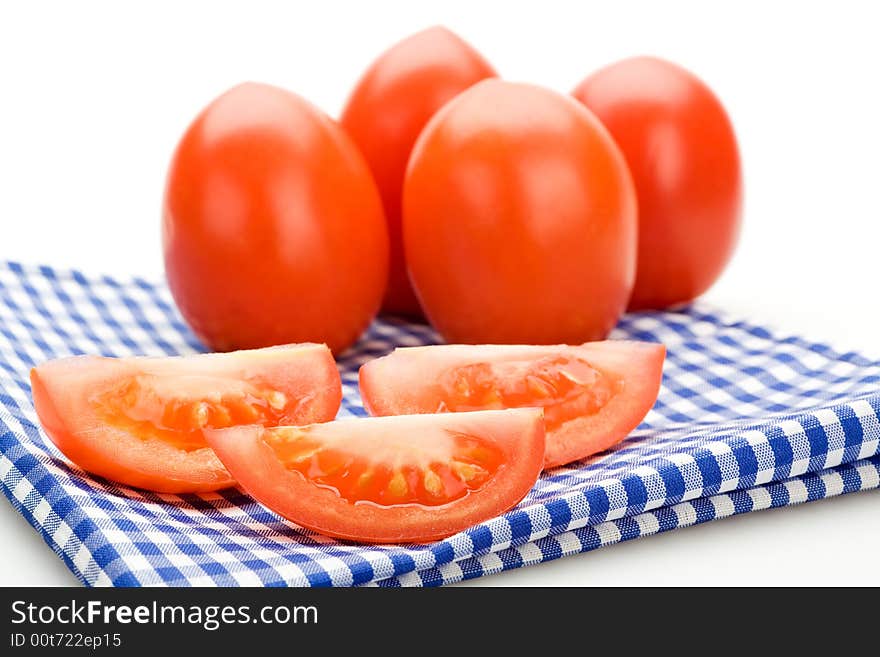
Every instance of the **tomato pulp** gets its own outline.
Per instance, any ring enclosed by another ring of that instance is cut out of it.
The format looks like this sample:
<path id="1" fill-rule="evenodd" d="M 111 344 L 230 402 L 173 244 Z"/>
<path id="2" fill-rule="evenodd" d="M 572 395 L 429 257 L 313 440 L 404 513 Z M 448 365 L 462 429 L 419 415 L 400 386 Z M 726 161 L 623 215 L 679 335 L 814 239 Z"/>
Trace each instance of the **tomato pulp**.
<path id="1" fill-rule="evenodd" d="M 341 383 L 332 355 L 325 345 L 304 344 L 258 350 L 168 358 L 115 358 L 79 356 L 51 361 L 35 367 L 31 372 L 32 392 L 37 415 L 50 440 L 72 461 L 85 470 L 129 486 L 167 493 L 202 492 L 233 486 L 234 480 L 204 440 L 202 430 L 254 423 L 267 426 L 308 423 L 332 420 L 341 402 Z"/>
<path id="2" fill-rule="evenodd" d="M 606 449 L 621 441 L 639 424 L 656 401 L 661 383 L 665 348 L 661 344 L 625 341 L 605 341 L 573 346 L 446 345 L 397 349 L 389 355 L 366 363 L 360 370 L 360 389 L 365 406 L 372 415 L 449 412 L 525 407 L 543 408 L 547 434 L 544 467 L 550 468 L 581 459 Z"/>
<path id="3" fill-rule="evenodd" d="M 388 281 L 382 308 L 389 313 L 408 316 L 421 316 L 421 309 L 409 281 L 403 250 L 401 231 L 401 198 L 404 174 L 413 145 L 427 122 L 446 102 L 479 81 L 496 75 L 495 71 L 475 49 L 451 31 L 442 27 L 433 27 L 413 35 L 394 45 L 373 62 L 356 85 L 341 116 L 341 125 L 359 147 L 371 169 L 381 193 L 390 238 L 390 257 Z"/>
<path id="4" fill-rule="evenodd" d="M 274 512 L 306 528 L 341 539 L 384 543 L 423 542 L 441 539 L 508 510 L 526 495 L 540 474 L 544 445 L 544 430 L 540 409 L 517 410 L 350 419 L 308 426 L 266 428 L 252 425 L 204 432 L 209 443 L 246 492 Z"/>

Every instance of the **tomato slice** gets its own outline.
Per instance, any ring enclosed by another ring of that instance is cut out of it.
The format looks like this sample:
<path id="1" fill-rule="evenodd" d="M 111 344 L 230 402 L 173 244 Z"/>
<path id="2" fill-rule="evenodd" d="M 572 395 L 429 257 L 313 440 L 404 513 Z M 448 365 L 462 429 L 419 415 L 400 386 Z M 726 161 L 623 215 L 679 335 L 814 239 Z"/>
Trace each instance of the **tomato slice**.
<path id="1" fill-rule="evenodd" d="M 544 448 L 544 429 L 540 409 L 515 410 L 350 419 L 298 427 L 276 427 L 244 426 L 204 432 L 209 443 L 246 492 L 269 509 L 306 528 L 341 539 L 375 543 L 425 542 L 440 539 L 508 510 L 525 496 L 540 474 Z"/>
<path id="2" fill-rule="evenodd" d="M 606 449 L 621 441 L 638 425 L 652 407 L 659 393 L 666 348 L 660 344 L 629 341 L 598 341 L 575 346 L 446 345 L 397 349 L 389 355 L 366 363 L 360 370 L 360 390 L 365 407 L 373 415 L 450 412 L 523 407 L 543 407 L 547 431 L 545 467 L 550 468 L 581 459 Z"/>
<path id="3" fill-rule="evenodd" d="M 336 416 L 341 400 L 340 377 L 329 349 L 325 345 L 301 344 L 263 349 L 181 357 L 151 358 L 144 357 L 118 358 L 79 356 L 49 361 L 31 371 L 32 392 L 37 415 L 48 436 L 68 458 L 85 470 L 129 486 L 167 493 L 202 492 L 233 486 L 235 481 L 204 440 L 203 429 L 254 423 L 268 426 L 326 421 Z"/>

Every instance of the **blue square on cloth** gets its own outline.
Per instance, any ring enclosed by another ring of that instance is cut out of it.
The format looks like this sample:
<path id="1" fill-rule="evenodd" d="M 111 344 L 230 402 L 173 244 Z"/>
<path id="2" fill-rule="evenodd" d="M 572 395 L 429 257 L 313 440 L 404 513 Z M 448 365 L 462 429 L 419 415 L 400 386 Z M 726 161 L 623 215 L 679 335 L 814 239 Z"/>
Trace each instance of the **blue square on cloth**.
<path id="1" fill-rule="evenodd" d="M 202 349 L 177 313 L 166 287 L 139 279 L 120 280 L 15 263 L 0 263 L 0 486 L 11 502 L 82 581 L 89 585 L 435 586 L 559 558 L 622 541 L 737 514 L 804 502 L 880 486 L 880 364 L 855 353 L 845 353 L 729 317 L 699 303 L 681 311 L 625 315 L 612 337 L 664 342 L 668 350 L 660 399 L 639 428 L 616 449 L 588 460 L 544 473 L 526 499 L 512 511 L 435 544 L 398 546 L 344 544 L 300 528 L 276 516 L 234 489 L 206 495 L 172 496 L 133 490 L 87 475 L 64 459 L 39 429 L 30 396 L 29 369 L 47 359 L 84 353 L 113 356 L 189 354 Z M 340 358 L 344 397 L 340 416 L 364 416 L 357 389 L 358 366 L 397 347 L 435 343 L 437 336 L 426 326 L 378 319 L 359 343 Z"/>

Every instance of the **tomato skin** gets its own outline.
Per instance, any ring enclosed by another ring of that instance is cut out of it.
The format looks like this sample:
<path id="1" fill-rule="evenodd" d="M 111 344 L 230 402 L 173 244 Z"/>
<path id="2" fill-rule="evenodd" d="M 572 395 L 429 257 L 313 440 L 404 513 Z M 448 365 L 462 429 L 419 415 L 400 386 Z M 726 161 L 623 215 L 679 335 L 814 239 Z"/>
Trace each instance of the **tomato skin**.
<path id="1" fill-rule="evenodd" d="M 692 73 L 670 62 L 647 56 L 617 62 L 591 75 L 574 90 L 573 95 L 599 117 L 622 150 L 634 178 L 639 207 L 639 248 L 636 280 L 629 308 L 634 310 L 667 307 L 688 302 L 705 292 L 717 279 L 732 256 L 740 230 L 742 206 L 742 172 L 736 136 L 725 109 L 710 89 Z"/>
<path id="2" fill-rule="evenodd" d="M 507 411 L 347 419 L 310 427 L 317 432 L 343 438 L 349 432 L 353 443 L 362 435 L 382 430 L 391 435 L 411 436 L 414 452 L 418 453 L 419 441 L 432 439 L 438 433 L 465 431 L 490 440 L 504 455 L 495 475 L 481 488 L 443 506 L 426 506 L 418 504 L 381 505 L 368 502 L 350 502 L 326 486 L 315 485 L 299 472 L 289 470 L 263 438 L 264 428 L 252 426 L 206 431 L 207 440 L 247 493 L 272 511 L 306 528 L 340 539 L 371 543 L 422 543 L 441 539 L 507 511 L 524 497 L 535 483 L 540 472 L 544 445 L 544 432 L 540 409 L 518 409 Z"/>
<path id="3" fill-rule="evenodd" d="M 409 281 L 403 251 L 401 231 L 401 195 L 405 169 L 414 143 L 428 120 L 449 100 L 479 81 L 497 75 L 489 63 L 473 48 L 450 30 L 438 26 L 417 33 L 392 46 L 375 60 L 360 79 L 347 102 L 340 119 L 341 124 L 363 153 L 374 175 L 382 197 L 389 233 L 391 253 L 388 284 L 382 307 L 385 312 L 404 316 L 421 317 L 422 311 Z"/>
<path id="4" fill-rule="evenodd" d="M 439 110 L 422 133 L 410 159 L 404 187 L 403 210 L 404 244 L 412 281 L 428 318 L 449 342 L 478 343 L 575 343 L 604 338 L 623 312 L 631 290 L 635 271 L 636 210 L 634 188 L 621 153 L 597 119 L 572 99 L 540 87 L 488 79 L 470 88 Z"/>
<path id="5" fill-rule="evenodd" d="M 265 84 L 247 83 L 235 87 L 212 102 L 188 128 L 176 150 L 168 174 L 162 226 L 166 272 L 172 294 L 185 319 L 204 343 L 218 351 L 296 342 L 326 342 L 337 353 L 353 343 L 376 314 L 387 278 L 388 241 L 379 194 L 361 154 L 335 122 L 297 95 Z"/>
<path id="6" fill-rule="evenodd" d="M 292 406 L 280 418 L 287 422 L 321 422 L 334 418 L 341 402 L 341 386 L 339 374 L 329 349 L 325 345 L 303 344 L 251 351 L 164 358 L 112 358 L 92 356 L 77 356 L 49 361 L 32 369 L 31 380 L 33 401 L 41 425 L 52 442 L 75 464 L 89 472 L 132 487 L 166 493 L 191 493 L 217 490 L 235 485 L 235 481 L 203 439 L 201 447 L 186 450 L 146 435 L 137 435 L 111 421 L 99 413 L 94 400 L 103 391 L 112 391 L 119 382 L 142 376 L 156 377 L 170 387 L 179 389 L 178 400 L 187 397 L 188 384 L 194 377 L 212 382 L 209 387 L 212 393 L 227 394 L 242 382 L 258 382 L 285 394 Z"/>
<path id="7" fill-rule="evenodd" d="M 525 345 L 445 345 L 422 347 L 398 348 L 389 355 L 369 361 L 359 369 L 359 386 L 364 405 L 370 414 L 378 416 L 419 413 L 432 413 L 449 406 L 449 391 L 444 385 L 448 373 L 479 364 L 505 365 L 513 362 L 532 363 L 548 358 L 559 357 L 583 360 L 600 372 L 604 380 L 613 384 L 614 393 L 596 409 L 572 418 L 557 426 L 551 424 L 550 407 L 544 407 L 547 427 L 544 467 L 551 468 L 582 459 L 607 449 L 625 439 L 640 423 L 656 401 L 661 386 L 665 347 L 655 343 L 613 340 L 587 343 L 578 346 L 560 345 L 545 346 Z M 495 395 L 487 408 L 504 407 L 503 400 Z M 518 381 L 496 381 L 496 389 L 522 383 Z M 542 406 L 545 400 L 533 399 L 533 406 Z"/>

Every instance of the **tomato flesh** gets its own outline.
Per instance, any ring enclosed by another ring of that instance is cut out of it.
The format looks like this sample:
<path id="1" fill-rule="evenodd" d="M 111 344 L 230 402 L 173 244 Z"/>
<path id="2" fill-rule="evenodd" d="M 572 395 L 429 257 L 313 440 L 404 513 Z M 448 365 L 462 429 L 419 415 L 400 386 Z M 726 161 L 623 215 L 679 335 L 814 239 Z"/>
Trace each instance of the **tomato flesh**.
<path id="1" fill-rule="evenodd" d="M 266 428 L 253 425 L 205 431 L 206 439 L 243 489 L 269 509 L 299 525 L 330 536 L 355 541 L 385 543 L 424 542 L 443 538 L 508 510 L 528 493 L 541 471 L 544 449 L 544 430 L 541 409 L 506 410 L 349 419 L 308 426 Z"/>
<path id="2" fill-rule="evenodd" d="M 206 446 L 201 431 L 206 428 L 223 428 L 236 425 L 257 423 L 266 426 L 276 426 L 296 417 L 295 411 L 296 403 L 279 390 L 252 382 L 234 380 L 218 381 L 217 377 L 189 376 L 172 378 L 147 374 L 137 374 L 120 380 L 108 388 L 93 395 L 90 400 L 96 413 L 109 424 L 143 437 L 157 438 L 186 451 Z M 185 396 L 181 396 L 181 390 L 185 390 Z"/>
<path id="3" fill-rule="evenodd" d="M 518 360 L 495 363 L 483 362 L 454 367 L 441 376 L 440 383 L 445 393 L 436 410 L 456 412 L 484 409 L 498 409 L 524 407 L 543 407 L 546 429 L 554 429 L 573 418 L 598 412 L 616 392 L 620 384 L 581 358 L 561 356 L 549 356 L 532 361 Z"/>
<path id="4" fill-rule="evenodd" d="M 581 459 L 606 449 L 621 441 L 641 422 L 656 400 L 661 382 L 665 348 L 659 344 L 622 341 L 606 341 L 574 346 L 449 345 L 398 349 L 389 355 L 365 364 L 360 371 L 360 387 L 365 406 L 372 415 L 469 411 L 484 409 L 539 407 L 543 409 L 547 434 L 546 441 L 545 468 L 553 467 Z"/>
<path id="5" fill-rule="evenodd" d="M 386 435 L 377 434 L 353 444 L 341 436 L 319 437 L 322 429 L 313 427 L 283 427 L 267 430 L 262 437 L 287 469 L 296 471 L 315 483 L 333 490 L 342 498 L 353 503 L 372 503 L 385 506 L 400 504 L 442 505 L 463 497 L 472 491 L 478 490 L 498 468 L 502 459 L 501 451 L 488 441 L 465 433 L 446 433 L 430 444 L 422 445 L 409 462 L 395 466 L 396 455 L 411 448 L 412 437 L 393 433 Z"/>
<path id="6" fill-rule="evenodd" d="M 306 344 L 259 350 L 172 358 L 111 358 L 80 356 L 51 361 L 34 368 L 31 375 L 34 404 L 41 423 L 48 436 L 67 457 L 87 471 L 130 486 L 169 493 L 210 491 L 235 485 L 232 477 L 205 442 L 203 430 L 247 423 L 267 426 L 332 420 L 341 401 L 341 386 L 334 360 L 327 346 Z"/>

